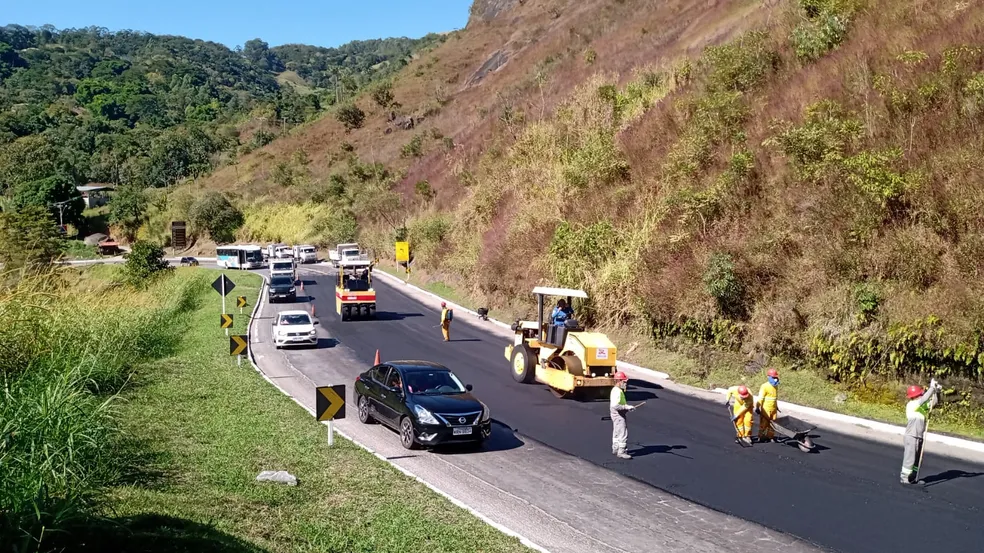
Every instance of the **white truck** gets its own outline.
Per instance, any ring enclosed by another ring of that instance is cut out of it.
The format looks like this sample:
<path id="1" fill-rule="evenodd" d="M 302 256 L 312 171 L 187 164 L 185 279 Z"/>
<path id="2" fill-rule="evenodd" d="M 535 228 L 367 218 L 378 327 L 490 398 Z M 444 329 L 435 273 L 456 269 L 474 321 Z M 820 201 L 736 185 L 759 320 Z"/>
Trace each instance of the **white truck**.
<path id="1" fill-rule="evenodd" d="M 293 258 L 293 249 L 289 246 L 280 244 L 276 247 L 275 252 L 275 257 L 280 258 Z"/>
<path id="2" fill-rule="evenodd" d="M 276 253 L 279 248 L 285 246 L 285 244 L 279 243 L 275 243 L 273 244 L 267 245 L 264 251 L 264 256 L 268 259 L 272 259 L 277 257 Z"/>
<path id="3" fill-rule="evenodd" d="M 339 263 L 343 256 L 343 252 L 350 252 L 353 250 L 358 253 L 360 251 L 358 243 L 345 243 L 336 245 L 335 249 L 329 251 L 329 258 L 333 266 L 337 268 Z M 350 257 L 350 253 L 346 255 Z"/>
<path id="4" fill-rule="evenodd" d="M 298 264 L 309 263 L 317 263 L 317 252 L 315 247 L 311 245 L 298 245 L 293 247 L 293 258 Z"/>
<path id="5" fill-rule="evenodd" d="M 269 261 L 269 269 L 271 277 L 278 275 L 283 275 L 290 276 L 293 280 L 297 281 L 297 275 L 295 261 L 291 258 L 282 259 L 274 258 Z"/>

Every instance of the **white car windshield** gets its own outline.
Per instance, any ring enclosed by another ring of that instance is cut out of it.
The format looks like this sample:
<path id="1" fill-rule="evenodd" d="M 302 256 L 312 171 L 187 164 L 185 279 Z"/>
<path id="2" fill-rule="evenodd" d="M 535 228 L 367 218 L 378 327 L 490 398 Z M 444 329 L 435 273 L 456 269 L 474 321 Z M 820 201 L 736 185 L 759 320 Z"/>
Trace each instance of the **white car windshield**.
<path id="1" fill-rule="evenodd" d="M 279 325 L 307 325 L 312 323 L 310 319 L 307 315 L 301 314 L 292 314 L 290 315 L 282 315 L 279 320 Z"/>
<path id="2" fill-rule="evenodd" d="M 434 371 L 408 371 L 406 374 L 406 384 L 408 392 L 412 394 L 425 395 L 435 395 L 464 393 L 466 391 L 464 386 L 452 372 L 445 370 L 436 370 Z"/>

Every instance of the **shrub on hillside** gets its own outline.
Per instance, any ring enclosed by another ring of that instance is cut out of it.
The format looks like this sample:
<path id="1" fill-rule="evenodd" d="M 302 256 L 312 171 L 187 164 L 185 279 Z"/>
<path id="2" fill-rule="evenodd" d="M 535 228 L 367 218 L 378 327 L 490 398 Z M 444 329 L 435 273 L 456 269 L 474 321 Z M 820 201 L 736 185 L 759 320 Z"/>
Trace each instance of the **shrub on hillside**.
<path id="1" fill-rule="evenodd" d="M 144 241 L 138 241 L 132 246 L 122 270 L 122 274 L 125 281 L 133 286 L 141 288 L 148 286 L 154 277 L 169 273 L 173 269 L 165 258 L 165 253 L 162 247 L 155 243 Z"/>
<path id="2" fill-rule="evenodd" d="M 337 120 L 342 123 L 346 130 L 349 131 L 356 129 L 361 128 L 365 118 L 365 114 L 359 107 L 354 104 L 347 104 L 338 108 L 335 115 Z"/>
<path id="3" fill-rule="evenodd" d="M 423 140 L 420 135 L 416 135 L 406 144 L 401 148 L 401 157 L 406 158 L 414 158 L 421 157 L 423 152 Z"/>
<path id="4" fill-rule="evenodd" d="M 200 198 L 192 205 L 189 215 L 190 221 L 196 230 L 205 230 L 213 240 L 219 243 L 232 241 L 235 232 L 244 222 L 243 214 L 234 206 L 230 202 L 225 196 L 218 192 L 210 191 Z"/>
<path id="5" fill-rule="evenodd" d="M 735 264 L 731 256 L 724 253 L 715 253 L 710 258 L 703 276 L 703 281 L 707 292 L 714 298 L 721 313 L 729 317 L 739 318 L 745 315 L 744 288 L 737 274 Z"/>
<path id="6" fill-rule="evenodd" d="M 394 99 L 392 92 L 392 84 L 387 81 L 377 84 L 371 91 L 371 96 L 376 104 L 383 108 L 388 108 L 393 103 Z"/>

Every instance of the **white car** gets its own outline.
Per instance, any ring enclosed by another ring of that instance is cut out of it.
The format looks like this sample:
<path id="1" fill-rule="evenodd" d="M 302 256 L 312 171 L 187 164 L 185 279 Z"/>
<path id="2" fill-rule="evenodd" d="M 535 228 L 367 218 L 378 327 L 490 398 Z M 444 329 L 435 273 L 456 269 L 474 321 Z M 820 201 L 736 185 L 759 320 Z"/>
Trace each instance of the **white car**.
<path id="1" fill-rule="evenodd" d="M 276 349 L 287 346 L 304 345 L 316 345 L 318 341 L 317 332 L 314 326 L 320 323 L 307 312 L 301 310 L 290 310 L 279 312 L 273 322 L 273 333 Z"/>

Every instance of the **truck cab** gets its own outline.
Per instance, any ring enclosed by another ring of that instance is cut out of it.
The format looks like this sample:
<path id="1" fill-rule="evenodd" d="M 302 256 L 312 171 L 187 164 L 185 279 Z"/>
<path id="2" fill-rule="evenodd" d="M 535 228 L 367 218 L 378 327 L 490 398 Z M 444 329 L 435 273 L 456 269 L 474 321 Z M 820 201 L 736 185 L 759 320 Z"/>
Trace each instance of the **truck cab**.
<path id="1" fill-rule="evenodd" d="M 279 275 L 283 275 L 290 276 L 295 282 L 297 279 L 296 265 L 292 258 L 281 259 L 275 258 L 270 260 L 269 267 L 271 277 Z"/>

